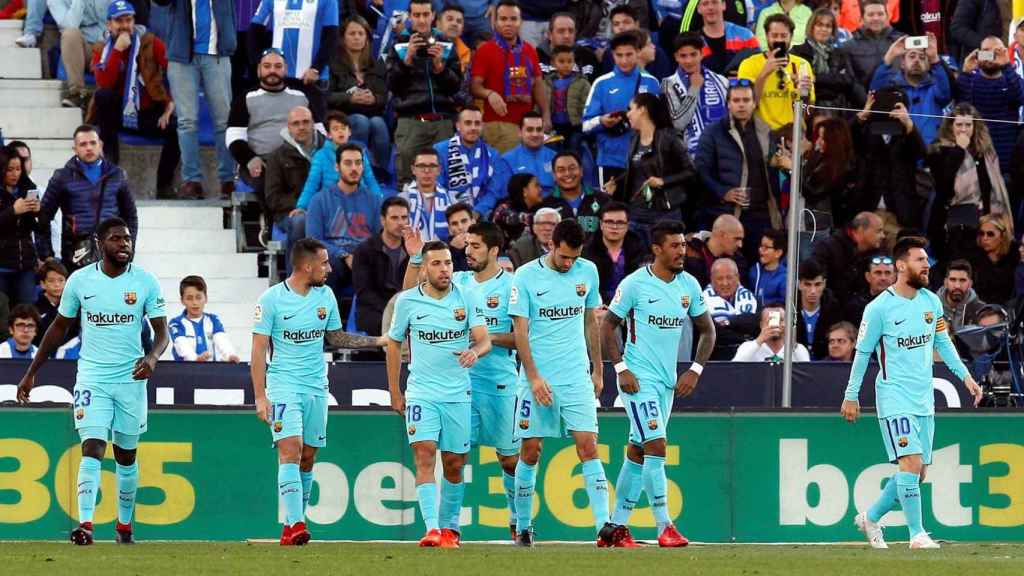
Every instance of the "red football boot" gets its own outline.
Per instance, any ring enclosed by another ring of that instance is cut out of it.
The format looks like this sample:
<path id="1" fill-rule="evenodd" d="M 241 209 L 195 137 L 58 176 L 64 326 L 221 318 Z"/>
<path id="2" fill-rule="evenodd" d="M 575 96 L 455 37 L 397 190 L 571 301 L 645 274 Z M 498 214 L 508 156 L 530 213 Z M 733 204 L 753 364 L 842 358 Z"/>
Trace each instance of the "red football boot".
<path id="1" fill-rule="evenodd" d="M 460 548 L 460 533 L 457 531 L 449 529 L 441 529 L 441 538 L 439 546 L 441 548 Z"/>
<path id="2" fill-rule="evenodd" d="M 442 540 L 442 533 L 440 529 L 431 529 L 423 536 L 419 542 L 419 547 L 440 547 Z"/>
<path id="3" fill-rule="evenodd" d="M 509 526 L 510 530 L 511 538 L 513 542 L 516 542 L 518 538 L 517 525 L 515 524 L 510 524 Z"/>
<path id="4" fill-rule="evenodd" d="M 307 544 L 310 540 L 311 536 L 307 529 L 304 522 L 297 522 L 290 527 L 286 527 L 282 534 L 281 545 L 286 546 L 301 546 Z"/>
<path id="5" fill-rule="evenodd" d="M 76 545 L 93 545 L 93 522 L 83 522 L 75 529 L 70 534 L 70 541 Z"/>
<path id="6" fill-rule="evenodd" d="M 669 524 L 658 537 L 658 542 L 660 547 L 684 547 L 688 545 L 689 541 L 685 536 L 681 535 L 673 524 Z"/>
<path id="7" fill-rule="evenodd" d="M 619 540 L 615 542 L 614 547 L 629 548 L 638 548 L 643 547 L 643 545 L 635 541 L 627 527 L 622 526 L 624 533 L 621 534 Z"/>
<path id="8" fill-rule="evenodd" d="M 286 545 L 290 545 L 290 541 L 291 527 L 287 525 L 284 525 L 282 531 L 280 539 L 280 545 L 284 546 Z"/>
<path id="9" fill-rule="evenodd" d="M 116 526 L 116 542 L 120 544 L 134 544 L 135 542 L 133 538 L 133 529 L 131 524 L 123 524 L 117 521 Z"/>

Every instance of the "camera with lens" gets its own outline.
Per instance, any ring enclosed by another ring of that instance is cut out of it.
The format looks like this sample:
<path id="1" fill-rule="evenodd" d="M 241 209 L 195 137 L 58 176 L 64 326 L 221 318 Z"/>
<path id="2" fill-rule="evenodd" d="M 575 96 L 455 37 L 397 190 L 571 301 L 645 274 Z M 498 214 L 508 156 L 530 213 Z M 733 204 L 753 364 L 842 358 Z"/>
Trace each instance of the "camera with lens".
<path id="1" fill-rule="evenodd" d="M 428 49 L 436 43 L 436 39 L 432 36 L 427 36 L 425 40 L 426 42 L 426 46 L 421 46 L 417 51 L 417 57 L 429 57 Z M 419 34 L 420 38 L 424 38 L 422 34 Z"/>

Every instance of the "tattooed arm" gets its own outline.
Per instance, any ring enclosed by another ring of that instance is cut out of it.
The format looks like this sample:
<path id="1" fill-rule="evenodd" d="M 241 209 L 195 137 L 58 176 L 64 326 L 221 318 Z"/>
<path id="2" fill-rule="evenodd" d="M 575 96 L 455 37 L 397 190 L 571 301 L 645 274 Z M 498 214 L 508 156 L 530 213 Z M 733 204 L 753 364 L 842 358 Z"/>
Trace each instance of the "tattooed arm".
<path id="1" fill-rule="evenodd" d="M 381 348 L 386 345 L 386 338 L 383 336 L 365 336 L 346 332 L 340 330 L 328 330 L 324 336 L 329 348 L 344 349 L 370 349 Z"/>

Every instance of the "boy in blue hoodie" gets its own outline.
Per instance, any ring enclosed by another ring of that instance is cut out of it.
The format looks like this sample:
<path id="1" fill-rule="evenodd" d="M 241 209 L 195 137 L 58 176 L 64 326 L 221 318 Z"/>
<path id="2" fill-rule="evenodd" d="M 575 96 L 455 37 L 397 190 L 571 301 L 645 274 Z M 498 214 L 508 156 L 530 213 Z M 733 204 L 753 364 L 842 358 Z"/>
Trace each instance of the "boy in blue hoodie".
<path id="1" fill-rule="evenodd" d="M 296 208 L 306 211 L 312 199 L 323 189 L 336 186 L 339 176 L 336 166 L 336 151 L 338 147 L 348 143 L 351 134 L 350 125 L 347 117 L 343 112 L 332 110 L 325 116 L 325 126 L 328 131 L 329 138 L 319 150 L 314 154 L 308 176 L 302 191 L 297 201 Z M 364 169 L 360 185 L 376 196 L 382 197 L 381 188 L 373 172 L 367 151 L 363 147 L 363 161 Z"/>
<path id="2" fill-rule="evenodd" d="M 748 286 L 754 294 L 760 306 L 785 302 L 787 268 L 783 260 L 786 254 L 787 242 L 787 233 L 783 230 L 768 229 L 762 233 L 758 250 L 759 262 L 750 268 Z"/>

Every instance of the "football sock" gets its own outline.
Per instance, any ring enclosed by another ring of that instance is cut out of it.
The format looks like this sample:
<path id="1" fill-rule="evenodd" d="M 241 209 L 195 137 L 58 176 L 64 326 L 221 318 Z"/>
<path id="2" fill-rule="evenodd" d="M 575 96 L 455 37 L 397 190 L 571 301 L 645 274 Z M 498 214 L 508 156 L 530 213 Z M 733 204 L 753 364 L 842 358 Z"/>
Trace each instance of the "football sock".
<path id="1" fill-rule="evenodd" d="M 612 523 L 623 525 L 627 524 L 643 489 L 641 473 L 646 469 L 644 465 L 626 458 L 622 466 L 615 486 L 616 494 L 616 503 L 612 519 Z"/>
<path id="2" fill-rule="evenodd" d="M 508 474 L 507 472 L 503 472 L 503 482 L 507 500 L 507 504 L 510 514 L 510 524 L 517 524 L 516 507 L 516 493 L 515 482 L 516 476 L 513 474 Z"/>
<path id="3" fill-rule="evenodd" d="M 643 466 L 643 483 L 656 523 L 658 536 L 671 523 L 667 507 L 667 482 L 665 470 L 665 457 L 646 455 Z"/>
<path id="4" fill-rule="evenodd" d="M 874 523 L 878 523 L 885 514 L 894 508 L 899 501 L 897 494 L 897 483 L 895 477 L 891 477 L 883 488 L 879 497 L 866 512 L 866 516 L 868 520 Z"/>
<path id="5" fill-rule="evenodd" d="M 127 466 L 116 464 L 116 470 L 118 493 L 118 522 L 122 524 L 131 524 L 136 498 L 139 477 L 138 464 L 137 462 Z"/>
<path id="6" fill-rule="evenodd" d="M 896 477 L 897 490 L 900 502 L 905 515 L 909 533 L 911 538 L 924 531 L 922 524 L 921 497 L 919 483 L 919 475 L 909 472 L 897 472 Z"/>
<path id="7" fill-rule="evenodd" d="M 303 520 L 302 500 L 303 498 L 300 475 L 298 464 L 290 463 L 286 464 L 279 464 L 278 479 L 279 498 L 285 509 L 285 525 L 290 526 Z"/>
<path id="8" fill-rule="evenodd" d="M 521 532 L 528 529 L 531 525 L 532 501 L 534 492 L 534 488 L 536 469 L 536 465 L 530 465 L 521 460 L 517 463 L 515 478 L 515 506 L 517 517 L 517 532 Z"/>
<path id="9" fill-rule="evenodd" d="M 91 457 L 83 456 L 80 462 L 77 481 L 78 491 L 78 505 L 79 523 L 92 522 L 99 485 L 101 461 Z"/>
<path id="10" fill-rule="evenodd" d="M 300 470 L 300 474 L 302 489 L 302 505 L 303 517 L 304 519 L 308 508 L 314 476 L 314 472 L 312 470 L 308 472 Z"/>
<path id="11" fill-rule="evenodd" d="M 609 519 L 608 487 L 602 462 L 596 458 L 583 462 L 582 469 L 586 488 L 596 528 L 599 531 Z"/>
<path id="12" fill-rule="evenodd" d="M 442 477 L 441 492 L 441 500 L 439 516 L 441 527 L 457 531 L 460 531 L 460 514 L 463 501 L 465 485 L 464 482 L 452 483 Z"/>
<path id="13" fill-rule="evenodd" d="M 437 500 L 437 491 L 436 484 L 431 482 L 418 485 L 416 490 L 420 509 L 427 531 L 439 528 Z"/>

